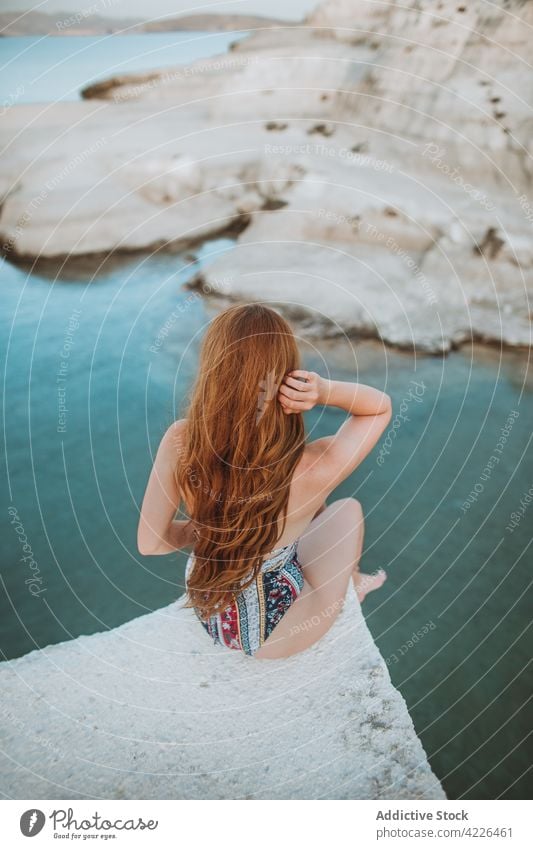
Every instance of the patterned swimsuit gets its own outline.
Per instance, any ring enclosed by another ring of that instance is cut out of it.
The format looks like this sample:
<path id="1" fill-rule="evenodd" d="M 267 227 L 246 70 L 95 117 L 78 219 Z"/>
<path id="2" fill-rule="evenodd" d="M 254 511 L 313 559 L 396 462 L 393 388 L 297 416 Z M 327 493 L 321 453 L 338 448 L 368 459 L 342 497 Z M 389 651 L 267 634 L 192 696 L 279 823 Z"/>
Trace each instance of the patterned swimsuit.
<path id="1" fill-rule="evenodd" d="M 262 565 L 261 570 L 254 581 L 247 587 L 220 614 L 212 615 L 205 621 L 197 615 L 205 629 L 215 642 L 229 649 L 241 650 L 248 655 L 252 655 L 260 648 L 300 593 L 304 585 L 303 571 L 297 557 L 297 541 L 286 546 L 273 550 Z M 194 564 L 194 552 L 188 558 L 186 569 L 186 582 Z"/>

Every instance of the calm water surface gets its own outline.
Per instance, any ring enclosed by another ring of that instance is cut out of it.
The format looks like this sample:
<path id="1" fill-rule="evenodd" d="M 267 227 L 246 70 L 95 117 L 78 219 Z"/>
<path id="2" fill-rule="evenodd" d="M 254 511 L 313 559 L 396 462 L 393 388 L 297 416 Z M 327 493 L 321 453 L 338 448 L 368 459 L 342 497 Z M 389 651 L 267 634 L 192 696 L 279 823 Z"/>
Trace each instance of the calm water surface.
<path id="1" fill-rule="evenodd" d="M 79 90 L 95 81 L 119 74 L 141 72 L 183 64 L 225 52 L 230 44 L 244 37 L 248 33 L 238 32 L 170 32 L 132 35 L 86 36 L 33 36 L 0 38 L 0 111 L 16 103 L 30 103 L 80 99 Z"/>

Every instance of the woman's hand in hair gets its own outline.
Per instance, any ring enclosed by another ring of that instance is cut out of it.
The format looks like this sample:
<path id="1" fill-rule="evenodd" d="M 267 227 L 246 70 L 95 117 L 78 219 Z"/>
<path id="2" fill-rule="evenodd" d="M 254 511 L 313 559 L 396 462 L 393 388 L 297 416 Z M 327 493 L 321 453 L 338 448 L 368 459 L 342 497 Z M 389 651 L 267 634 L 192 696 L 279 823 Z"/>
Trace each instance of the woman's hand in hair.
<path id="1" fill-rule="evenodd" d="M 318 404 L 326 403 L 328 394 L 328 381 L 316 373 L 302 370 L 294 370 L 286 375 L 278 391 L 278 399 L 285 414 L 302 413 L 311 409 Z"/>

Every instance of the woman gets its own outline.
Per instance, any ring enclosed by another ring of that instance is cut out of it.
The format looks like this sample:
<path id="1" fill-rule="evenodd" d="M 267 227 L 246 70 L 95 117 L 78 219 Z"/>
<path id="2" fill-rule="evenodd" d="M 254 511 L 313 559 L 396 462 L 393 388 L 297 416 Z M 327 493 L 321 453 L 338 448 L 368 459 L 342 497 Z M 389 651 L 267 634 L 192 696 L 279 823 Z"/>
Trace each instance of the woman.
<path id="1" fill-rule="evenodd" d="M 261 304 L 232 306 L 213 319 L 204 338 L 198 375 L 186 417 L 175 422 L 164 435 L 155 460 L 143 502 L 138 532 L 138 546 L 141 554 L 164 554 L 193 545 L 186 572 L 188 602 L 214 642 L 259 658 L 284 658 L 309 647 L 330 628 L 344 602 L 349 582 L 352 578 L 360 601 L 387 578 L 382 570 L 367 576 L 357 570 L 363 546 L 363 517 L 360 502 L 348 497 L 325 506 L 325 499 L 367 457 L 391 419 L 391 404 L 389 396 L 364 384 L 334 381 L 300 369 L 299 352 L 290 326 L 277 312 Z M 318 404 L 336 406 L 350 415 L 334 435 L 306 442 L 302 414 Z M 174 518 L 182 503 L 190 520 Z"/>

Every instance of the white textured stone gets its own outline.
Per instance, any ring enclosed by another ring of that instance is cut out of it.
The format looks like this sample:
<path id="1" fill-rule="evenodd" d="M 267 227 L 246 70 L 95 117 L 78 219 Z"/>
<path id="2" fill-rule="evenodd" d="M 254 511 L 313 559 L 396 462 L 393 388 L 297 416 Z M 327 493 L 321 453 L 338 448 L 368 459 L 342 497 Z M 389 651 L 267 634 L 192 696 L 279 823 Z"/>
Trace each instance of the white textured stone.
<path id="1" fill-rule="evenodd" d="M 2 755 L 0 760 L 1 792 L 12 798 L 260 798 L 443 799 L 445 794 L 430 768 L 401 694 L 393 687 L 385 664 L 370 635 L 351 584 L 346 605 L 327 635 L 311 649 L 283 661 L 260 661 L 214 646 L 191 611 L 180 601 L 115 629 L 35 651 L 19 659 L 0 664 Z"/>
<path id="2" fill-rule="evenodd" d="M 376 335 L 389 344 L 438 352 L 473 339 L 512 346 L 530 346 L 533 252 L 531 248 L 533 133 L 528 35 L 533 24 L 533 4 L 513 0 L 499 5 L 473 0 L 463 4 L 417 0 L 376 4 L 370 0 L 325 0 L 301 26 L 262 30 L 238 42 L 229 53 L 176 68 L 102 81 L 86 102 L 12 106 L 3 117 L 0 141 L 4 153 L 0 167 L 0 241 L 8 258 L 55 256 L 193 245 L 224 232 L 242 230 L 236 253 L 207 269 L 207 278 L 231 278 L 225 293 L 228 297 L 277 300 L 281 284 L 273 275 L 282 274 L 285 300 L 297 300 L 310 317 L 326 313 L 344 330 Z M 333 304 L 328 280 L 341 293 Z"/>

